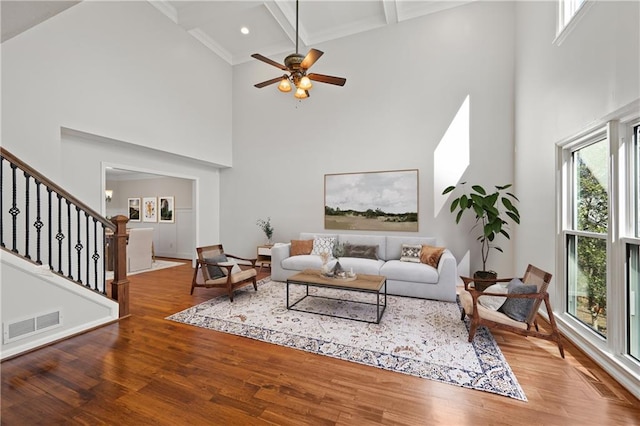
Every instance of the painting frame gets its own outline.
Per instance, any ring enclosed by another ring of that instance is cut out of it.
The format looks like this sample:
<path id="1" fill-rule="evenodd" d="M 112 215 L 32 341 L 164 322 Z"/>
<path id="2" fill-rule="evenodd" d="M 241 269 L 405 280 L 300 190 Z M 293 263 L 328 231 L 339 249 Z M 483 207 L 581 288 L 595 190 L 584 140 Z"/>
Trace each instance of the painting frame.
<path id="1" fill-rule="evenodd" d="M 141 200 L 138 196 L 137 198 L 129 198 L 127 203 L 128 207 L 128 217 L 130 222 L 141 222 Z"/>
<path id="2" fill-rule="evenodd" d="M 154 223 L 157 222 L 157 197 L 143 197 L 142 208 L 142 222 L 150 222 Z"/>
<path id="3" fill-rule="evenodd" d="M 175 223 L 175 203 L 174 196 L 158 196 L 159 216 L 159 223 Z"/>
<path id="4" fill-rule="evenodd" d="M 419 169 L 414 169 L 328 174 L 324 174 L 324 229 L 339 230 L 360 230 L 394 232 L 419 232 Z"/>

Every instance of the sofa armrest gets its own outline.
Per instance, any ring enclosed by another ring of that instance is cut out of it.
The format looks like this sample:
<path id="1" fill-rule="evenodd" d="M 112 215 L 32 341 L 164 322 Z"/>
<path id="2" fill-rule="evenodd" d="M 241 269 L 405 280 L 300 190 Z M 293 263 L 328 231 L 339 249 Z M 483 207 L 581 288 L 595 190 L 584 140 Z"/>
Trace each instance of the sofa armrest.
<path id="1" fill-rule="evenodd" d="M 287 243 L 285 244 L 277 244 L 272 247 L 271 252 L 271 276 L 272 280 L 277 281 L 282 281 L 286 280 L 287 276 L 282 267 L 282 261 L 285 259 L 290 257 L 290 250 L 291 244 Z"/>
<path id="2" fill-rule="evenodd" d="M 437 268 L 439 277 L 439 285 L 443 285 L 451 289 L 453 295 L 455 295 L 456 287 L 458 281 L 457 266 L 457 262 L 455 258 L 451 252 L 447 248 L 443 253 L 441 257 Z"/>

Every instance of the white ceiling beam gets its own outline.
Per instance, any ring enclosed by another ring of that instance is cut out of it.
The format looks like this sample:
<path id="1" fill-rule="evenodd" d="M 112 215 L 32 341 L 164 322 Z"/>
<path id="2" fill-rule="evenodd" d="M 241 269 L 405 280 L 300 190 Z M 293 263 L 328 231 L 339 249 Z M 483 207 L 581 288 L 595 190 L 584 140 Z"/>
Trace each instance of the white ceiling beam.
<path id="1" fill-rule="evenodd" d="M 295 45 L 296 41 L 296 23 L 295 8 L 292 10 L 283 5 L 288 2 L 280 0 L 264 0 L 264 5 L 274 18 L 286 34 L 287 36 Z M 298 29 L 299 43 L 306 48 L 309 44 L 309 38 L 302 25 L 299 24 Z"/>
<path id="2" fill-rule="evenodd" d="M 148 2 L 166 16 L 175 23 L 178 24 L 178 16 L 177 11 L 168 1 L 162 0 L 148 0 Z"/>
<path id="3" fill-rule="evenodd" d="M 214 19 L 226 16 L 231 16 L 241 14 L 246 10 L 254 8 L 260 4 L 260 2 L 254 1 L 198 1 L 196 2 L 189 2 L 189 6 L 181 7 L 177 13 L 178 19 L 177 23 L 182 27 L 188 31 L 201 27 Z"/>

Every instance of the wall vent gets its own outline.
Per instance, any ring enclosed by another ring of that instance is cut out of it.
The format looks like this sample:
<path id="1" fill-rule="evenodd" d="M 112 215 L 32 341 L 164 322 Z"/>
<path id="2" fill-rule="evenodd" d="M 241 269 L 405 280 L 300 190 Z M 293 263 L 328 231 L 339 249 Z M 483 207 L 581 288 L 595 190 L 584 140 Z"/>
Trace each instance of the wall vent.
<path id="1" fill-rule="evenodd" d="M 62 314 L 60 309 L 56 310 L 50 311 L 27 317 L 7 322 L 3 324 L 3 343 L 6 344 L 18 340 L 62 326 Z"/>

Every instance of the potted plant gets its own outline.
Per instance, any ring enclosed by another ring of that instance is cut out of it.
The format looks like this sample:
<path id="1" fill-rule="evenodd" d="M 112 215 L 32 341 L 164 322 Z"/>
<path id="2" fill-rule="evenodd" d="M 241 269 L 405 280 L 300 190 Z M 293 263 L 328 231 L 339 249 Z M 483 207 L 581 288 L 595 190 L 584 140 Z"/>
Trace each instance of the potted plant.
<path id="1" fill-rule="evenodd" d="M 268 217 L 266 221 L 261 219 L 258 219 L 256 223 L 261 229 L 264 233 L 267 239 L 267 244 L 270 245 L 272 244 L 272 240 L 274 229 L 271 224 L 270 221 L 270 217 Z"/>
<path id="2" fill-rule="evenodd" d="M 493 243 L 499 234 L 510 240 L 510 236 L 507 230 L 507 218 L 518 224 L 520 223 L 520 214 L 514 203 L 520 200 L 512 193 L 507 191 L 512 185 L 495 186 L 495 192 L 490 193 L 480 185 L 472 185 L 470 194 L 466 189 L 466 181 L 458 186 L 464 193 L 451 202 L 450 210 L 453 214 L 457 209 L 456 223 L 459 223 L 465 212 L 469 211 L 475 214 L 476 224 L 473 228 L 480 227 L 477 239 L 481 244 L 482 270 L 474 272 L 474 278 L 483 279 L 497 279 L 497 273 L 487 269 L 486 265 L 491 249 L 503 252 L 501 248 Z M 441 193 L 444 195 L 456 190 L 457 186 L 449 186 Z"/>

